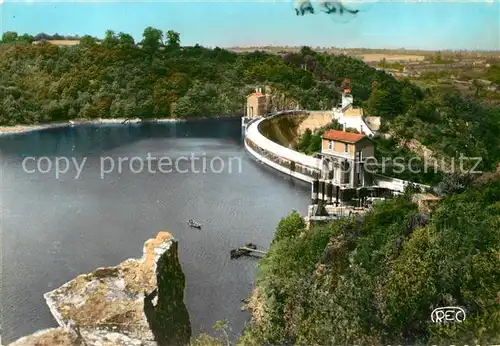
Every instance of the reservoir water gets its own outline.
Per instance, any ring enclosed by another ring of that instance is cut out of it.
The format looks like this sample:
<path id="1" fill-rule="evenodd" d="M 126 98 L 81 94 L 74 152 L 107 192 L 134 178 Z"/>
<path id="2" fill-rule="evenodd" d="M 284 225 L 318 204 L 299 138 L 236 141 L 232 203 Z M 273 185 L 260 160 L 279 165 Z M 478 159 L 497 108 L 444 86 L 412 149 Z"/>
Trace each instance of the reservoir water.
<path id="1" fill-rule="evenodd" d="M 103 266 L 113 266 L 128 258 L 141 256 L 144 241 L 155 236 L 159 230 L 169 230 L 179 242 L 179 255 L 186 278 L 185 300 L 189 311 L 194 335 L 204 332 L 213 334 L 212 327 L 216 321 L 227 319 L 234 338 L 241 332 L 249 315 L 240 311 L 241 299 L 248 296 L 252 288 L 257 261 L 253 259 L 229 260 L 229 250 L 251 241 L 267 249 L 279 220 L 295 209 L 305 214 L 309 200 L 309 186 L 286 177 L 253 160 L 242 147 L 240 119 L 222 119 L 160 124 L 108 125 L 82 125 L 0 137 L 1 162 L 0 183 L 2 260 L 1 273 L 1 316 L 2 340 L 7 343 L 37 330 L 57 326 L 43 299 L 43 293 L 54 289 L 77 276 Z M 71 162 L 67 172 L 56 177 L 53 166 L 46 174 L 37 170 L 35 162 L 39 157 L 46 157 L 39 166 L 45 172 L 49 160 L 54 165 L 56 157 L 67 157 Z M 148 155 L 153 158 L 165 158 L 174 165 L 168 173 L 159 171 L 157 160 L 151 159 L 152 170 L 146 166 L 140 171 L 140 160 L 136 158 L 131 168 L 125 159 L 134 157 L 146 159 Z M 204 224 L 201 231 L 187 227 L 186 222 L 190 217 Z M 175 160 L 193 155 L 200 158 L 195 164 L 187 159 Z M 82 167 L 79 177 L 74 161 Z M 206 172 L 202 171 L 202 160 L 207 163 Z M 121 172 L 117 166 L 121 157 L 123 162 Z M 22 163 L 26 157 L 35 157 L 26 161 L 25 170 Z M 116 168 L 111 169 L 112 160 Z"/>

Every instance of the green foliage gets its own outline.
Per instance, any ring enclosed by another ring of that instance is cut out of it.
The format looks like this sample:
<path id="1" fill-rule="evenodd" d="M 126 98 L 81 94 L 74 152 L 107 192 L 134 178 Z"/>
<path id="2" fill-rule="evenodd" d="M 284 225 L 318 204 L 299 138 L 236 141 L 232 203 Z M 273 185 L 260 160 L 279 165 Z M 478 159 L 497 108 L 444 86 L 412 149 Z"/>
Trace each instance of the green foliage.
<path id="1" fill-rule="evenodd" d="M 458 173 L 449 174 L 445 175 L 443 179 L 438 186 L 438 188 L 441 194 L 446 195 L 460 193 L 464 192 L 467 188 L 471 186 L 473 181 L 473 177 L 468 174 Z"/>
<path id="2" fill-rule="evenodd" d="M 135 45 L 135 41 L 133 37 L 129 34 L 121 32 L 118 35 L 118 44 L 120 47 L 121 48 L 130 48 L 134 46 Z"/>
<path id="3" fill-rule="evenodd" d="M 24 34 L 20 36 L 16 33 L 18 32 L 7 31 L 2 34 L 2 38 L 0 41 L 0 43 L 10 43 L 19 42 L 31 44 L 34 40 L 33 36 L 28 34 Z"/>
<path id="4" fill-rule="evenodd" d="M 500 85 L 500 64 L 496 63 L 498 64 L 491 64 L 490 66 L 486 72 L 486 78 L 491 81 L 498 85 Z"/>
<path id="5" fill-rule="evenodd" d="M 92 46 L 97 44 L 97 39 L 89 35 L 84 35 L 79 41 L 80 45 L 83 46 Z"/>
<path id="6" fill-rule="evenodd" d="M 218 320 L 213 327 L 215 331 L 222 334 L 225 340 L 224 342 L 219 338 L 212 337 L 206 334 L 202 334 L 189 344 L 191 346 L 221 346 L 230 345 L 228 332 L 229 330 L 228 322 L 225 320 Z"/>
<path id="7" fill-rule="evenodd" d="M 302 152 L 306 151 L 309 147 L 311 143 L 312 139 L 312 132 L 308 127 L 304 132 L 304 134 L 300 137 L 299 142 L 296 149 L 301 152 Z"/>
<path id="8" fill-rule="evenodd" d="M 380 174 L 418 183 L 434 185 L 439 183 L 443 179 L 444 173 L 439 170 L 437 166 L 431 164 L 431 161 L 427 167 L 423 159 L 405 147 L 400 145 L 400 140 L 394 137 L 387 139 L 380 136 L 373 137 L 376 147 L 375 156 L 379 165 L 375 171 Z M 401 169 L 397 164 L 407 165 L 411 169 Z"/>
<path id="9" fill-rule="evenodd" d="M 312 137 L 309 145 L 305 151 L 306 154 L 311 155 L 312 155 L 320 151 L 321 151 L 322 136 L 323 135 L 318 132 L 316 132 Z"/>
<path id="10" fill-rule="evenodd" d="M 387 75 L 374 70 L 359 60 L 344 56 L 332 56 L 307 49 L 282 57 L 261 52 L 238 54 L 219 48 L 209 49 L 198 46 L 180 48 L 180 35 L 173 31 L 166 31 L 166 47 L 163 47 L 163 31 L 148 26 L 144 31 L 140 49 L 129 34 L 107 31 L 100 45 L 95 38 L 89 36 L 70 38 L 79 40 L 81 44 L 77 46 L 60 47 L 49 44 L 26 45 L 22 44 L 1 44 L 0 49 L 0 124 L 37 123 L 48 121 L 63 121 L 76 118 L 151 117 L 190 117 L 235 114 L 240 114 L 245 105 L 247 93 L 256 86 L 271 86 L 275 94 L 282 95 L 285 102 L 281 105 L 275 104 L 276 109 L 298 104 L 307 109 L 331 109 L 339 100 L 338 86 L 345 77 L 352 78 L 355 101 L 364 101 L 369 97 L 371 84 L 375 79 L 387 86 L 394 85 L 396 89 L 399 82 Z M 37 34 L 35 40 L 71 39 L 60 35 Z M 5 33 L 4 38 L 8 41 L 19 42 L 16 33 Z M 309 151 L 317 150 L 320 139 L 316 136 Z"/>
<path id="11" fill-rule="evenodd" d="M 370 115 L 375 116 L 379 116 L 386 119 L 391 119 L 398 115 L 402 113 L 403 109 L 401 101 L 399 97 L 394 97 L 394 93 L 400 94 L 400 91 L 390 90 L 380 88 L 376 86 L 372 91 L 368 100 L 364 103 L 364 107 Z"/>
<path id="12" fill-rule="evenodd" d="M 378 67 L 388 69 L 398 70 L 399 72 L 403 72 L 404 68 L 404 65 L 398 62 L 388 62 L 384 57 L 377 65 Z"/>
<path id="13" fill-rule="evenodd" d="M 153 28 L 154 27 L 148 27 L 144 30 L 143 34 L 143 38 L 142 42 L 143 48 L 147 51 L 151 52 L 155 52 L 160 46 L 163 42 L 163 33 L 161 30 Z"/>
<path id="14" fill-rule="evenodd" d="M 195 339 L 196 340 L 191 341 L 190 346 L 223 346 L 225 345 L 220 339 L 212 337 L 206 334 L 202 334 Z"/>
<path id="15" fill-rule="evenodd" d="M 180 47 L 180 34 L 172 30 L 168 30 L 166 34 L 167 42 L 167 48 L 172 49 L 179 49 Z"/>
<path id="16" fill-rule="evenodd" d="M 300 235 L 300 234 L 305 228 L 305 224 L 304 220 L 300 214 L 294 209 L 291 214 L 285 218 L 281 219 L 279 223 L 275 233 L 273 242 L 277 242 L 284 239 L 291 239 Z"/>
<path id="17" fill-rule="evenodd" d="M 329 345 L 338 344 L 445 344 L 450 342 L 494 344 L 500 342 L 500 311 L 498 303 L 500 292 L 500 184 L 498 181 L 443 198 L 429 219 L 422 215 L 406 196 L 376 205 L 363 221 L 348 220 L 336 221 L 312 230 L 300 237 L 282 239 L 274 242 L 266 256 L 259 265 L 257 287 L 261 297 L 263 316 L 248 326 L 239 342 L 244 345 L 269 344 Z M 429 322 L 432 309 L 443 306 L 462 306 L 468 315 L 466 321 L 460 324 L 438 325 Z"/>
<path id="18" fill-rule="evenodd" d="M 500 159 L 500 138 L 496 135 L 500 130 L 499 108 L 490 108 L 473 102 L 456 94 L 449 94 L 437 95 L 430 95 L 424 100 L 416 103 L 408 112 L 397 117 L 392 122 L 390 127 L 397 138 L 405 140 L 416 139 L 423 145 L 445 157 L 459 159 L 461 154 L 467 158 L 481 158 L 481 164 L 475 170 L 490 170 Z M 464 169 L 471 169 L 476 162 L 472 159 L 464 161 Z"/>
<path id="19" fill-rule="evenodd" d="M 332 233 L 330 229 L 322 229 L 304 233 L 302 236 L 282 237 L 280 241 L 275 239 L 270 250 L 265 258 L 261 260 L 257 277 L 257 283 L 262 296 L 267 303 L 265 311 L 266 317 L 264 324 L 257 327 L 257 331 L 251 332 L 263 336 L 265 343 L 282 344 L 289 342 L 291 336 L 289 332 L 288 321 L 293 320 L 297 312 L 294 308 L 301 308 L 295 304 L 298 300 L 304 299 L 308 288 L 308 279 L 322 255 L 325 247 Z M 298 234 L 303 228 L 298 221 L 295 228 L 290 227 L 287 231 L 291 233 Z M 282 235 L 278 231 L 277 236 Z"/>
<path id="20" fill-rule="evenodd" d="M 119 44 L 119 40 L 117 36 L 114 31 L 110 30 L 107 30 L 105 34 L 105 37 L 102 43 L 103 46 L 109 48 L 117 46 Z"/>
<path id="21" fill-rule="evenodd" d="M 2 42 L 5 43 L 10 43 L 14 42 L 18 40 L 18 36 L 17 32 L 7 31 L 2 34 Z"/>

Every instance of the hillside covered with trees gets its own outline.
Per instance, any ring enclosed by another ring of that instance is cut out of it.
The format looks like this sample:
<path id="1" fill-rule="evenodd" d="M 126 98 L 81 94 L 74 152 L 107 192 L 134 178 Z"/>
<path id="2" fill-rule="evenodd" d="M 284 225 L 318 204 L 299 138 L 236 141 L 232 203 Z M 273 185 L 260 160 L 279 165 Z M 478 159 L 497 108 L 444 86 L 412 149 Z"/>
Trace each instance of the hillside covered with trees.
<path id="1" fill-rule="evenodd" d="M 500 212 L 498 204 L 500 196 L 500 181 L 471 185 L 460 193 L 447 195 L 430 214 L 419 211 L 416 205 L 410 202 L 410 193 L 376 206 L 362 221 L 352 218 L 334 222 L 305 231 L 303 219 L 295 212 L 280 222 L 268 254 L 259 264 L 257 283 L 253 299 L 254 319 L 239 341 L 244 345 L 336 345 L 357 344 L 362 345 L 483 344 L 498 344 L 500 337 Z M 447 324 L 435 324 L 431 322 L 431 313 L 436 307 L 459 306 L 465 309 L 467 318 L 463 323 Z"/>
<path id="2" fill-rule="evenodd" d="M 182 47 L 179 34 L 172 31 L 163 32 L 150 27 L 144 30 L 143 40 L 137 44 L 131 35 L 107 31 L 102 41 L 86 35 L 80 39 L 80 44 L 75 46 L 56 46 L 43 41 L 33 42 L 33 37 L 10 32 L 4 33 L 3 42 L 0 46 L 0 100 L 0 124 L 30 123 L 67 120 L 76 118 L 147 117 L 176 117 L 180 118 L 242 113 L 248 93 L 257 86 L 268 85 L 305 109 L 331 109 L 339 97 L 340 81 L 347 77 L 353 80 L 353 92 L 357 100 L 361 101 L 369 99 L 373 81 L 379 82 L 386 90 L 412 89 L 411 85 L 403 85 L 384 73 L 376 71 L 360 61 L 349 57 L 316 53 L 305 47 L 298 53 L 290 53 L 283 56 L 259 52 L 237 54 L 219 48 L 209 49 L 197 45 L 193 47 Z M 407 106 L 413 102 L 413 92 L 406 92 L 409 96 L 405 101 Z"/>
<path id="3" fill-rule="evenodd" d="M 200 46 L 186 47 L 181 46 L 180 34 L 170 30 L 165 32 L 148 26 L 144 31 L 142 42 L 136 42 L 130 34 L 107 31 L 101 40 L 88 36 L 78 37 L 80 44 L 73 46 L 58 46 L 43 41 L 63 36 L 40 34 L 34 37 L 10 32 L 4 32 L 0 46 L 0 125 L 27 124 L 74 119 L 113 118 L 180 118 L 234 115 L 242 113 L 248 95 L 255 87 L 268 86 L 287 104 L 300 105 L 302 109 L 329 110 L 339 101 L 342 82 L 346 77 L 351 80 L 355 105 L 364 107 L 365 114 L 382 117 L 382 132 L 391 136 L 377 138 L 377 155 L 387 157 L 415 155 L 404 145 L 414 140 L 447 160 L 461 155 L 468 157 L 481 157 L 481 170 L 492 170 L 500 159 L 500 109 L 484 105 L 477 100 L 465 98 L 455 93 L 432 89 L 422 89 L 406 80 L 399 81 L 387 74 L 370 67 L 362 61 L 348 56 L 316 52 L 304 46 L 299 52 L 276 54 L 262 52 L 236 53 L 219 48 L 209 49 Z M 311 142 L 300 140 L 301 150 L 311 153 L 317 149 L 320 133 L 316 133 Z M 440 175 L 428 174 L 404 177 L 420 182 L 435 182 L 440 180 Z"/>
<path id="4" fill-rule="evenodd" d="M 376 138 L 378 156 L 413 155 L 403 144 L 415 140 L 447 159 L 461 155 L 483 159 L 479 169 L 493 170 L 500 161 L 500 111 L 454 93 L 420 88 L 404 80 L 400 81 L 351 57 L 315 52 L 305 46 L 300 52 L 278 55 L 261 52 L 237 53 L 218 48 L 182 47 L 179 33 L 148 28 L 144 29 L 143 40 L 137 44 L 131 35 L 109 31 L 101 41 L 89 36 L 81 37 L 79 46 L 63 47 L 43 42 L 35 44 L 32 36 L 5 32 L 0 47 L 0 125 L 29 124 L 83 118 L 184 118 L 241 114 L 248 94 L 257 86 L 266 85 L 306 109 L 331 109 L 339 100 L 341 83 L 346 77 L 352 81 L 352 91 L 356 105 L 363 106 L 367 114 L 382 117 L 383 133 L 390 136 Z M 376 206 L 362 221 L 350 217 L 304 232 L 304 220 L 295 212 L 280 222 L 268 254 L 259 264 L 254 310 L 256 317 L 239 341 L 246 345 L 289 344 L 309 345 L 360 344 L 380 345 L 387 344 L 500 343 L 500 183 L 497 176 L 493 181 L 477 182 L 464 190 L 460 186 L 442 200 L 430 215 L 419 211 L 408 194 Z M 431 311 L 438 306 L 464 306 L 468 317 L 464 323 L 443 326 L 429 323 Z M 313 153 L 320 134 L 308 132 L 299 143 L 299 150 Z"/>

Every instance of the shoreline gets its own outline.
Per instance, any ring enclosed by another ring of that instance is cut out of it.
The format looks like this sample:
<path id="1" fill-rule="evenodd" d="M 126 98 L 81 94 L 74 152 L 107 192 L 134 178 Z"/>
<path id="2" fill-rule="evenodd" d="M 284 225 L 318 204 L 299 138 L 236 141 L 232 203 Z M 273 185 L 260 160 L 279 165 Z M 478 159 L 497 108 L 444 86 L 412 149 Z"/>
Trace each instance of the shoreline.
<path id="1" fill-rule="evenodd" d="M 228 115 L 226 116 L 198 117 L 189 118 L 185 119 L 181 118 L 162 118 L 154 119 L 126 118 L 95 119 L 77 119 L 64 122 L 57 122 L 27 125 L 18 124 L 11 126 L 0 126 L 0 136 L 12 135 L 26 133 L 48 129 L 82 125 L 95 125 L 116 124 L 120 125 L 135 124 L 164 123 L 172 123 L 185 122 L 195 120 L 199 120 L 216 119 L 238 117 L 233 115 Z"/>

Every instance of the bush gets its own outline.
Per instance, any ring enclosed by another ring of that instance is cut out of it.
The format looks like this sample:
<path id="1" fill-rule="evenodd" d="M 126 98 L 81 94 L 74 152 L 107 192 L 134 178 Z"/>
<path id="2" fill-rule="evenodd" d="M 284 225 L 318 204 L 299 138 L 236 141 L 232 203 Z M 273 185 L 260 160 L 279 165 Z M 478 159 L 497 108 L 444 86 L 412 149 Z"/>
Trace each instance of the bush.
<path id="1" fill-rule="evenodd" d="M 417 207 L 404 196 L 376 205 L 363 221 L 341 220 L 311 230 L 300 237 L 284 237 L 274 242 L 266 256 L 259 265 L 257 285 L 264 306 L 262 320 L 251 323 L 240 340 L 244 345 L 281 344 L 322 345 L 347 344 L 443 344 L 456 340 L 464 343 L 495 344 L 500 343 L 500 216 L 500 182 L 496 181 L 461 193 L 444 197 L 439 203 L 430 219 L 418 213 Z M 450 325 L 435 325 L 428 322 L 433 309 L 446 306 L 462 306 L 467 314 L 466 322 Z"/>

